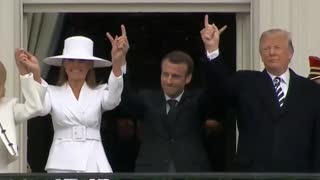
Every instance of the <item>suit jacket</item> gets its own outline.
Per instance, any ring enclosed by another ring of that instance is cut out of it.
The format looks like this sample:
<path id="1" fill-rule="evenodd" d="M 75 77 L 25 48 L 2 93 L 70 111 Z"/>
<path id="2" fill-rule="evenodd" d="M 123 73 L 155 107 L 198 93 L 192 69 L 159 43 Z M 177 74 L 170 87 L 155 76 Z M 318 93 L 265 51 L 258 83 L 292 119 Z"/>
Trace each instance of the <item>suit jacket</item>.
<path id="1" fill-rule="evenodd" d="M 132 90 L 130 86 L 128 74 L 126 73 L 124 90 L 122 96 L 121 107 L 134 114 L 139 121 L 140 136 L 141 140 L 140 150 L 136 162 L 135 171 L 142 172 L 168 172 L 169 161 L 173 161 L 177 172 L 191 172 L 210 171 L 211 167 L 207 153 L 204 147 L 203 127 L 205 118 L 209 116 L 215 119 L 219 119 L 218 111 L 212 111 L 214 102 L 209 104 L 207 95 L 205 90 L 201 89 L 189 90 L 185 89 L 184 93 L 175 110 L 173 119 L 168 118 L 166 111 L 166 100 L 162 90 L 146 90 L 136 91 Z"/>
<path id="2" fill-rule="evenodd" d="M 33 80 L 33 75 L 29 75 L 20 77 L 21 85 L 22 92 L 25 99 L 25 103 L 18 103 L 17 98 L 10 98 L 4 97 L 0 99 L 0 131 L 1 129 L 0 137 L 2 142 L 5 146 L 7 150 L 6 152 L 1 152 L 0 160 L 8 159 L 7 164 L 16 159 L 18 155 L 18 150 L 16 134 L 16 124 L 34 117 L 43 109 L 42 102 L 45 96 L 46 88 L 43 88 L 40 84 Z M 6 172 L 8 169 L 0 169 L 0 172 Z M 0 165 L 1 168 L 5 165 Z"/>
<path id="3" fill-rule="evenodd" d="M 276 96 L 272 80 L 265 70 L 261 72 L 255 71 L 240 71 L 230 78 L 226 77 L 228 70 L 223 70 L 226 66 L 223 65 L 223 61 L 218 57 L 212 69 L 214 74 L 229 80 L 226 84 L 226 90 L 229 101 L 229 106 L 233 107 L 237 117 L 239 136 L 238 147 L 235 162 L 235 168 L 241 171 L 268 172 L 308 172 L 317 171 L 319 166 L 320 122 L 320 108 L 319 104 L 320 100 L 319 96 L 320 92 L 319 86 L 313 82 L 296 74 L 290 68 L 290 79 L 287 94 L 283 105 L 280 109 Z"/>
<path id="4" fill-rule="evenodd" d="M 111 72 L 108 84 L 103 84 L 93 89 L 89 87 L 86 83 L 82 86 L 80 94 L 78 99 L 76 99 L 70 86 L 66 83 L 61 86 L 49 86 L 45 100 L 42 115 L 49 113 L 51 113 L 54 130 L 54 136 L 47 163 L 46 170 L 54 169 L 59 170 L 71 170 L 83 172 L 86 172 L 88 163 L 93 157 L 97 161 L 93 163 L 94 167 L 89 167 L 89 169 L 94 169 L 98 168 L 100 172 L 113 172 L 106 157 L 101 141 L 100 133 L 101 115 L 104 111 L 114 109 L 120 102 L 123 85 L 122 77 L 117 79 Z M 85 139 L 81 139 L 81 134 L 84 133 Z"/>

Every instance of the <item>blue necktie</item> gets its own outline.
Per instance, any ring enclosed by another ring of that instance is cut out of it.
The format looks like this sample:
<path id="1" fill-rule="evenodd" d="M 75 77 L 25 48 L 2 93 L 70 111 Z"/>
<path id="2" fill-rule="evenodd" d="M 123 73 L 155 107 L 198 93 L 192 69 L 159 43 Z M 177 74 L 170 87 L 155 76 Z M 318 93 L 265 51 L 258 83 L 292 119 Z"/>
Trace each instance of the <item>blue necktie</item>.
<path id="1" fill-rule="evenodd" d="M 282 80 L 283 79 L 279 77 L 275 77 L 273 81 L 276 93 L 277 99 L 279 103 L 279 106 L 282 107 L 284 102 L 285 96 L 284 98 L 284 93 L 280 85 Z"/>

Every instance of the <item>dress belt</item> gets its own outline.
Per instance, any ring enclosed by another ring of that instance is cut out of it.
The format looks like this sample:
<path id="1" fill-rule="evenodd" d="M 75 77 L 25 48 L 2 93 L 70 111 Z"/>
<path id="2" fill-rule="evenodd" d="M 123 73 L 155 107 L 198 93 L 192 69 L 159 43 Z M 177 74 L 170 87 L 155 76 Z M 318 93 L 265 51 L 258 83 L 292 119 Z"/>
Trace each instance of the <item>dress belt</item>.
<path id="1" fill-rule="evenodd" d="M 57 139 L 71 139 L 74 141 L 81 141 L 92 140 L 96 140 L 101 141 L 100 130 L 97 129 L 84 126 L 74 126 L 70 127 L 64 128 L 59 129 L 61 128 L 55 130 L 54 138 Z"/>

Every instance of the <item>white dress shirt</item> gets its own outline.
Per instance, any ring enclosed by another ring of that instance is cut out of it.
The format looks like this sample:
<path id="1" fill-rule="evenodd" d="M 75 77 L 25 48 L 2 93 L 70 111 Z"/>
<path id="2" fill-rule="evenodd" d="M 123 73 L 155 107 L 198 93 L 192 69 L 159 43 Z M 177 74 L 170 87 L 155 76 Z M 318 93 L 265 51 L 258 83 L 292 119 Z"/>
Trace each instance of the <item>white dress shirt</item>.
<path id="1" fill-rule="evenodd" d="M 282 79 L 280 83 L 280 87 L 281 87 L 284 93 L 284 97 L 286 97 L 289 85 L 290 77 L 290 73 L 288 68 L 282 75 L 278 76 L 279 77 Z M 216 50 L 212 52 L 208 52 L 208 51 L 206 52 L 207 56 L 207 57 L 209 60 L 210 61 L 214 59 L 219 56 L 219 49 Z M 276 76 L 267 71 L 267 72 L 272 80 L 276 77 Z"/>
<path id="2" fill-rule="evenodd" d="M 166 102 L 171 99 L 175 99 L 177 101 L 177 105 L 179 103 L 184 92 L 184 90 L 182 93 L 175 98 L 170 98 L 168 95 L 164 94 L 165 96 Z M 168 103 L 166 103 L 166 113 L 168 113 L 170 109 L 170 107 Z"/>

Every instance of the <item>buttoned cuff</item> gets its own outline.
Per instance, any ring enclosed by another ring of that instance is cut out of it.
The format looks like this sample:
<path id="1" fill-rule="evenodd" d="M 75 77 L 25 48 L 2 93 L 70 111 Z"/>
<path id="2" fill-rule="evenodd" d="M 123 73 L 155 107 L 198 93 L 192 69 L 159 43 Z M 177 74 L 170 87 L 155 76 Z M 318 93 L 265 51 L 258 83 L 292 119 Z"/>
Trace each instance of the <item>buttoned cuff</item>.
<path id="1" fill-rule="evenodd" d="M 208 58 L 210 62 L 213 58 L 214 59 L 219 56 L 219 49 L 218 49 L 212 52 L 210 52 L 206 51 L 207 58 Z"/>

